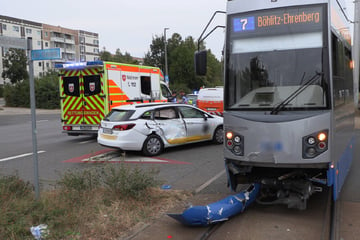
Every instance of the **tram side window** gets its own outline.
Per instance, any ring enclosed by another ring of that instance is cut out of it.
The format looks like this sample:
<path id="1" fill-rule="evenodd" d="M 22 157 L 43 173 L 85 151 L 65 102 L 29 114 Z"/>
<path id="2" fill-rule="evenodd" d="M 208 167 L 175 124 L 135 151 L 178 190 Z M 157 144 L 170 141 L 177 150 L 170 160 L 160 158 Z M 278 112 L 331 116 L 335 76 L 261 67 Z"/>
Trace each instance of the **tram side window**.
<path id="1" fill-rule="evenodd" d="M 335 106 L 337 106 L 345 103 L 351 101 L 352 97 L 352 69 L 350 68 L 351 58 L 351 52 L 339 38 L 334 34 L 332 34 L 332 58 L 333 80 L 333 86 L 334 102 Z"/>

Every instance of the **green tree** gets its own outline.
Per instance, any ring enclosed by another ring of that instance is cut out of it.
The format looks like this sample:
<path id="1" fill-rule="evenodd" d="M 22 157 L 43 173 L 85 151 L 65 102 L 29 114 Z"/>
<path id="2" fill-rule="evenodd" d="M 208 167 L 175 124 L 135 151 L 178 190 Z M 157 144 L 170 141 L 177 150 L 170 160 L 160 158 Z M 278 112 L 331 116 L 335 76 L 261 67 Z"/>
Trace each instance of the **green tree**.
<path id="1" fill-rule="evenodd" d="M 3 59 L 3 67 L 2 78 L 7 79 L 9 79 L 12 84 L 14 84 L 23 80 L 28 79 L 28 74 L 26 66 L 27 64 L 27 58 L 25 52 L 25 50 L 20 49 L 10 48 L 8 52 L 5 55 Z"/>
<path id="2" fill-rule="evenodd" d="M 170 88 L 176 91 L 183 90 L 188 93 L 194 90 L 198 90 L 201 86 L 212 87 L 219 85 L 223 85 L 222 80 L 222 75 L 221 64 L 212 53 L 208 49 L 208 58 L 207 75 L 204 77 L 195 76 L 194 63 L 194 54 L 197 49 L 197 42 L 190 36 L 183 40 L 180 34 L 174 33 L 171 38 L 167 40 L 169 79 Z M 144 63 L 147 65 L 160 67 L 164 71 L 165 58 L 164 55 L 164 38 L 155 36 L 150 46 L 150 50 L 145 54 Z M 203 42 L 200 45 L 201 49 L 207 49 Z"/>
<path id="3" fill-rule="evenodd" d="M 112 61 L 112 56 L 110 52 L 106 50 L 105 46 L 101 52 L 100 50 L 100 59 L 104 61 Z"/>
<path id="4" fill-rule="evenodd" d="M 36 107 L 42 109 L 55 109 L 60 108 L 60 101 L 59 84 L 59 80 L 58 73 L 54 71 L 50 71 L 44 76 L 40 78 L 36 79 L 35 84 L 36 103 Z"/>
<path id="5" fill-rule="evenodd" d="M 164 50 L 164 39 L 163 35 L 162 37 L 154 36 L 156 37 L 153 37 L 151 45 L 150 44 L 150 49 L 146 54 L 144 58 L 144 63 L 145 65 L 159 67 L 159 68 L 164 70 L 165 59 Z"/>
<path id="6" fill-rule="evenodd" d="M 122 52 L 121 53 L 120 49 L 117 49 L 114 55 L 113 55 L 104 48 L 103 47 L 103 51 L 100 52 L 100 59 L 104 61 L 108 61 L 122 63 L 134 64 L 138 64 L 138 61 L 133 58 L 130 54 L 131 53 L 126 52 L 123 55 Z"/>
<path id="7" fill-rule="evenodd" d="M 54 71 L 50 71 L 44 76 L 40 78 L 35 79 L 36 108 L 47 109 L 55 109 L 60 107 L 59 84 L 58 73 Z M 5 101 L 7 106 L 12 107 L 30 107 L 29 81 L 28 79 L 12 84 L 5 84 L 4 89 L 4 95 Z"/>

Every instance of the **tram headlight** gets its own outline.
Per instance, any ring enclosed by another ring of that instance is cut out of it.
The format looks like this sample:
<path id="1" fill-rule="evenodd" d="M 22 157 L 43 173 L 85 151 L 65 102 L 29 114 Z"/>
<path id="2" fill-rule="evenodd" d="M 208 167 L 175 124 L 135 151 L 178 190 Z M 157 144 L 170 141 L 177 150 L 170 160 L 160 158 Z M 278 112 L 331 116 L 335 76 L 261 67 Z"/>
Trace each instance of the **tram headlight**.
<path id="1" fill-rule="evenodd" d="M 311 136 L 311 138 L 310 136 L 307 140 L 307 143 L 310 145 L 314 145 L 316 143 L 316 139 L 315 138 Z"/>
<path id="2" fill-rule="evenodd" d="M 226 133 L 226 137 L 229 141 L 230 140 L 233 138 L 233 133 L 230 131 Z"/>
<path id="3" fill-rule="evenodd" d="M 315 148 L 311 147 L 309 148 L 307 148 L 307 152 L 306 152 L 308 156 L 313 156 L 317 153 L 316 152 Z"/>
<path id="4" fill-rule="evenodd" d="M 241 137 L 237 136 L 234 137 L 234 142 L 237 143 L 241 143 Z"/>
<path id="5" fill-rule="evenodd" d="M 243 150 L 240 146 L 236 145 L 238 146 L 234 146 L 233 151 L 236 155 L 243 155 Z"/>
<path id="6" fill-rule="evenodd" d="M 304 137 L 303 138 L 303 142 L 302 146 L 303 150 L 303 158 L 306 159 L 310 159 L 315 157 L 321 154 L 326 151 L 327 151 L 328 147 L 328 131 L 329 133 L 328 129 L 313 133 Z"/>
<path id="7" fill-rule="evenodd" d="M 241 135 L 231 131 L 227 131 L 226 134 L 226 147 L 234 154 L 238 156 L 243 156 L 244 154 L 244 136 Z"/>
<path id="8" fill-rule="evenodd" d="M 326 133 L 322 132 L 318 134 L 318 140 L 322 142 L 326 140 L 327 138 L 327 137 Z"/>

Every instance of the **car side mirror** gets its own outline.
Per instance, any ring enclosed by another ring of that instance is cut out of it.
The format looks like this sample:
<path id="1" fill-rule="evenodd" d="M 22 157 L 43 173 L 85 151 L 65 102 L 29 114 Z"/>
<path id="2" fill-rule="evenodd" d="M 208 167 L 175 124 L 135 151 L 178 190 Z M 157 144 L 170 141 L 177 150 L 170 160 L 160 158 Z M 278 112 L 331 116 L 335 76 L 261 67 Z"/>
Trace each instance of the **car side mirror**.
<path id="1" fill-rule="evenodd" d="M 204 114 L 203 116 L 205 121 L 207 121 L 208 117 L 209 117 L 208 114 Z"/>
<path id="2" fill-rule="evenodd" d="M 207 72 L 207 51 L 205 50 L 201 50 L 203 51 L 196 51 L 195 54 L 195 61 L 194 59 L 195 65 L 195 69 L 196 75 L 203 76 L 205 76 Z"/>

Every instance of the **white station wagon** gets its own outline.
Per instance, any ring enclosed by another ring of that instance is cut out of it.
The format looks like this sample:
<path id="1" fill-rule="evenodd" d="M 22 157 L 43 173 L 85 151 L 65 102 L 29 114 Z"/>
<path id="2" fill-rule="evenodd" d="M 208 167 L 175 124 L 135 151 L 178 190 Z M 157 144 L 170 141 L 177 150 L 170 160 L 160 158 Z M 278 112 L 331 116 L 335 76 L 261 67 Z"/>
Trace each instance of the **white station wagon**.
<path id="1" fill-rule="evenodd" d="M 223 118 L 218 116 L 211 115 L 206 112 L 187 104 L 167 103 L 152 103 L 127 105 L 119 107 L 113 108 L 109 114 L 101 121 L 101 127 L 99 128 L 97 142 L 104 146 L 118 148 L 125 151 L 142 151 L 144 155 L 151 156 L 160 154 L 165 148 L 185 144 L 206 141 L 212 141 L 217 144 L 222 144 L 224 139 L 223 132 Z"/>

